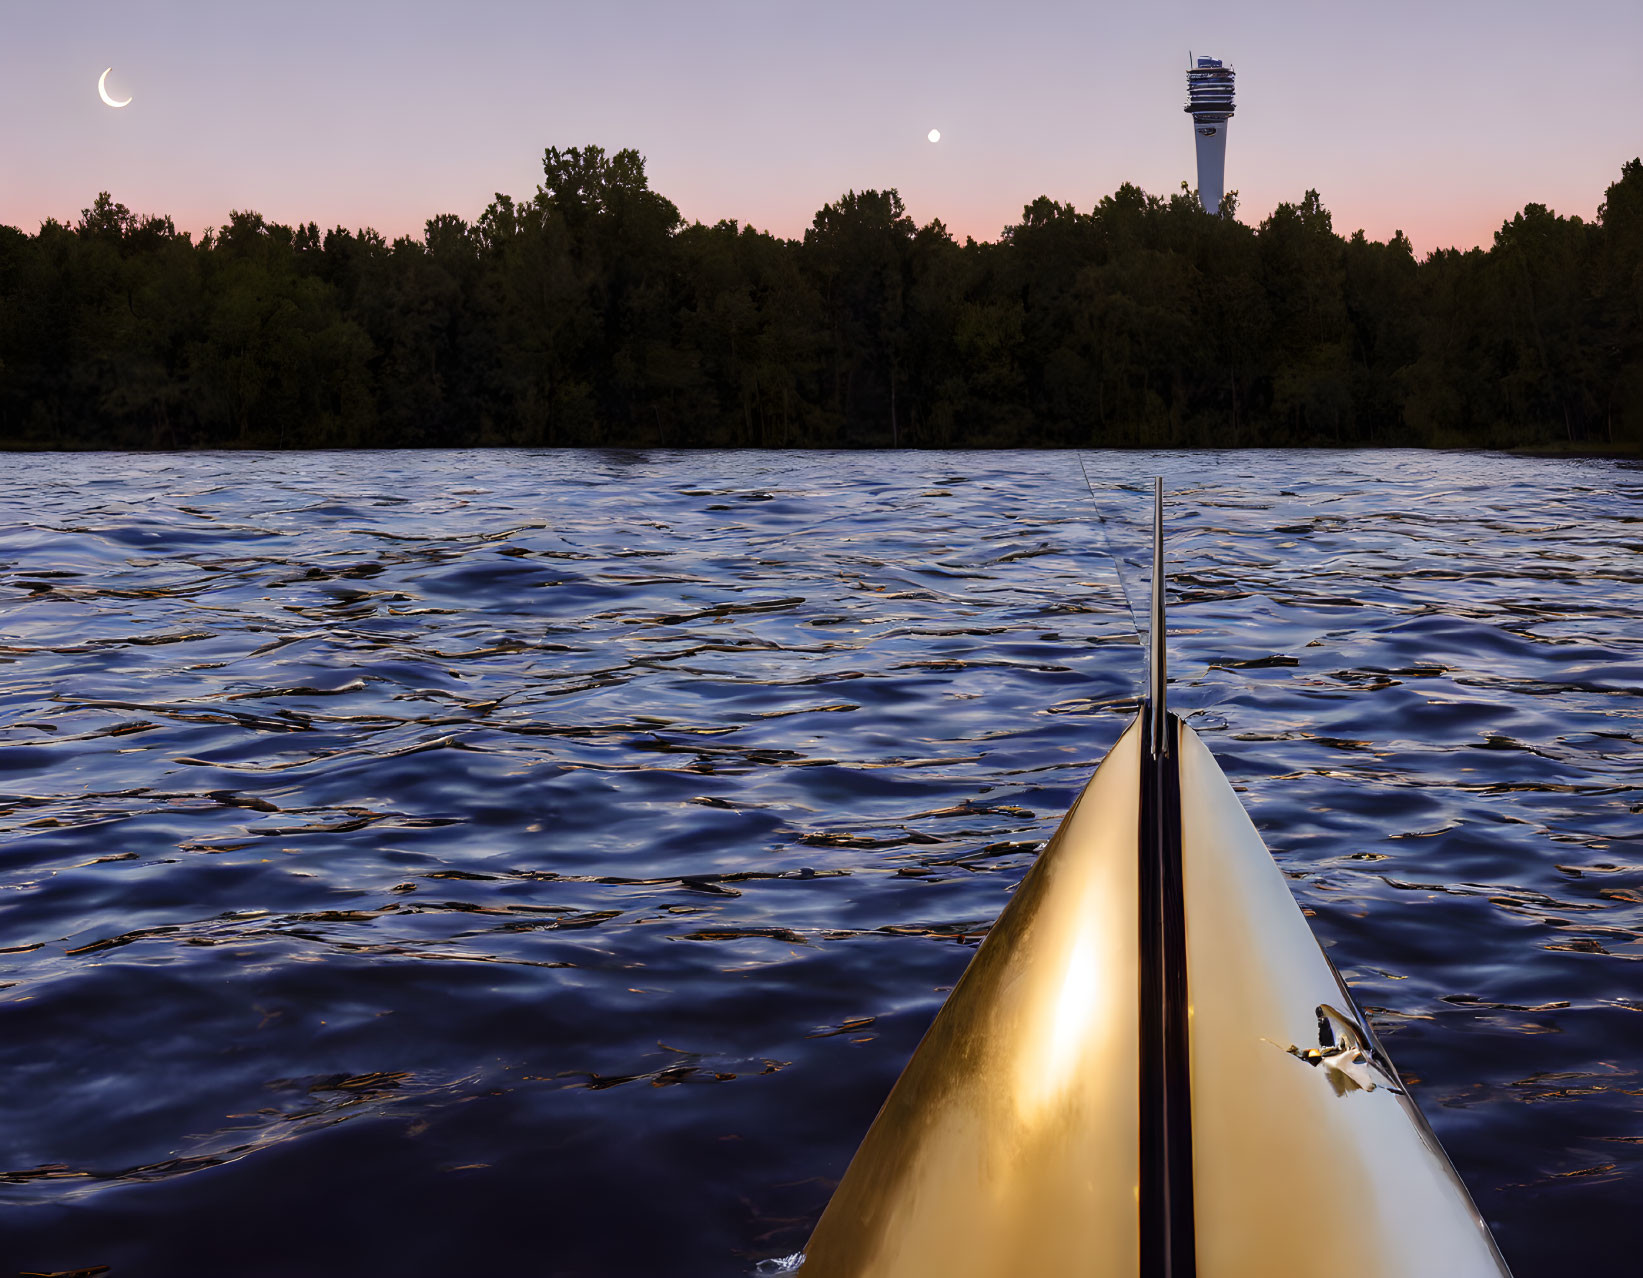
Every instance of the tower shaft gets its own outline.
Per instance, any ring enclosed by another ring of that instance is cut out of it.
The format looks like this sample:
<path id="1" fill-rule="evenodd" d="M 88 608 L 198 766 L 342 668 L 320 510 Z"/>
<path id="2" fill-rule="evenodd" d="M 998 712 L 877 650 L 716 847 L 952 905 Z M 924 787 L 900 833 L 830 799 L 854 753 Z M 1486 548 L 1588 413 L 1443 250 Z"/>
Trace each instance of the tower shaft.
<path id="1" fill-rule="evenodd" d="M 1197 187 L 1202 206 L 1209 214 L 1217 213 L 1224 194 L 1225 158 L 1227 122 L 1222 121 L 1212 124 L 1195 124 L 1195 139 L 1198 182 Z"/>

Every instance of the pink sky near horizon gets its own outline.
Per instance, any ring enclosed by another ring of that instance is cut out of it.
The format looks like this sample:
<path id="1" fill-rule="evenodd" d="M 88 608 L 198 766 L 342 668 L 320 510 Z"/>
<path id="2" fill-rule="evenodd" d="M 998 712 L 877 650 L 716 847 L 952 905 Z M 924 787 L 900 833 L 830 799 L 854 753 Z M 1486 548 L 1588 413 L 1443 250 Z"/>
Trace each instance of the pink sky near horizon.
<path id="1" fill-rule="evenodd" d="M 919 223 L 938 217 L 960 238 L 992 239 L 1041 193 L 1086 209 L 1126 180 L 1163 196 L 1196 179 L 1183 76 L 1189 50 L 1225 57 L 1238 69 L 1238 109 L 1228 136 L 1227 181 L 1247 222 L 1316 187 L 1342 233 L 1361 227 L 1380 240 L 1403 228 L 1419 250 L 1480 244 L 1528 201 L 1590 219 L 1624 161 L 1643 152 L 1643 5 L 1634 0 L 1575 0 L 1565 5 L 1391 2 L 1372 11 L 1290 3 L 1177 3 L 1138 8 L 1025 0 L 1015 7 L 841 2 L 824 11 L 788 0 L 518 6 L 479 0 L 460 10 L 423 1 L 289 4 L 279 16 L 182 0 L 143 9 L 92 0 L 78 7 L 36 6 L 13 16 L 0 62 L 0 222 L 34 230 L 46 216 L 71 221 L 104 188 L 135 211 L 165 213 L 195 233 L 249 207 L 273 220 L 416 234 L 435 212 L 475 218 L 495 192 L 533 193 L 545 145 L 632 146 L 646 155 L 651 182 L 692 220 L 731 218 L 788 236 L 801 234 L 817 208 L 849 189 L 896 187 Z M 96 77 L 112 63 L 111 89 L 134 102 L 117 112 L 97 99 Z"/>

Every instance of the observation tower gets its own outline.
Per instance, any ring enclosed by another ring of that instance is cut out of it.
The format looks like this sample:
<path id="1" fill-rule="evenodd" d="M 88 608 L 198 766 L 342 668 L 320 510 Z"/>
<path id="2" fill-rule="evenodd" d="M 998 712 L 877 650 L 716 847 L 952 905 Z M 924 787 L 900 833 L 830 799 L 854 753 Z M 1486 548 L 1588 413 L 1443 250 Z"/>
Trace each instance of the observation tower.
<path id="1" fill-rule="evenodd" d="M 1224 190 L 1225 150 L 1228 123 L 1234 112 L 1234 70 L 1219 59 L 1199 56 L 1187 71 L 1188 102 L 1184 110 L 1193 116 L 1196 148 L 1199 197 L 1204 209 L 1211 214 L 1218 212 Z"/>

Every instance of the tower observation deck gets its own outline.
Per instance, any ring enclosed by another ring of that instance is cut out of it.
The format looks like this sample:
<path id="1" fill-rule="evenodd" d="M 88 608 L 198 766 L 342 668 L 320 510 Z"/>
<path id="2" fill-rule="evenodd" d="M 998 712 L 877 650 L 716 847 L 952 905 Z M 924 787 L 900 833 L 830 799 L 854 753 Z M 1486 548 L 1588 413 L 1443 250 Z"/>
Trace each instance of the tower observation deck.
<path id="1" fill-rule="evenodd" d="M 1234 112 L 1234 69 L 1216 58 L 1199 57 L 1187 70 L 1188 100 L 1184 110 L 1193 116 L 1196 147 L 1199 196 L 1205 211 L 1217 213 L 1224 191 L 1225 146 L 1228 123 Z"/>

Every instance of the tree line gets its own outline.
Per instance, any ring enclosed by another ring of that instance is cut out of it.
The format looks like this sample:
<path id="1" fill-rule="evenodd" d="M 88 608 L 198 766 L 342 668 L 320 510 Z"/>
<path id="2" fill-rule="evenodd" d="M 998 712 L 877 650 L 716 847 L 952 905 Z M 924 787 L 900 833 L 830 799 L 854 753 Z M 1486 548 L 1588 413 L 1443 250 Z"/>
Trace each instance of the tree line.
<path id="1" fill-rule="evenodd" d="M 1251 226 L 1238 220 L 1234 195 L 1212 216 L 1187 189 L 1163 199 L 1126 184 L 1088 211 L 1040 197 L 995 242 L 957 241 L 938 220 L 918 227 L 895 190 L 850 192 L 821 209 L 800 239 L 783 239 L 731 221 L 685 224 L 674 204 L 650 188 L 640 155 L 592 147 L 546 150 L 543 183 L 529 200 L 498 195 L 474 223 L 447 213 L 428 220 L 421 238 L 277 224 L 243 211 L 196 241 L 165 216 L 138 216 L 103 192 L 73 226 L 48 219 L 35 234 L 0 226 L 0 448 L 83 448 L 533 446 L 889 447 L 1376 445 L 1633 447 L 1643 443 L 1643 163 L 1626 162 L 1592 223 L 1532 203 L 1503 224 L 1489 248 L 1416 255 L 1401 231 L 1386 243 L 1337 234 L 1316 190 Z"/>

